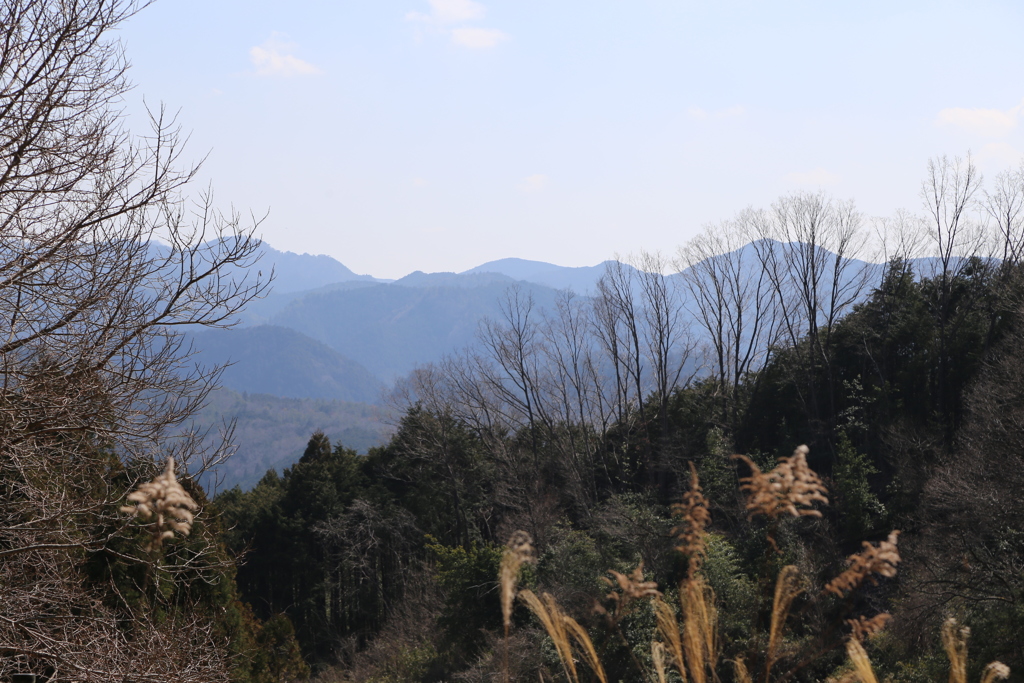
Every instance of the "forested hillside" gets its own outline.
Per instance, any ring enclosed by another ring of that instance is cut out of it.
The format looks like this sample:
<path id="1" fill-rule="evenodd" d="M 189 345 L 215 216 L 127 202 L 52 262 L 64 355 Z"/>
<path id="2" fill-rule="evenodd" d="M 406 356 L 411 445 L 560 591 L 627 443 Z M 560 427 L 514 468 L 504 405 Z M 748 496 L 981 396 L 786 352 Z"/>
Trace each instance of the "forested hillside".
<path id="1" fill-rule="evenodd" d="M 609 266 L 593 299 L 564 293 L 544 307 L 520 289 L 506 292 L 498 317 L 482 325 L 476 344 L 413 373 L 403 387 L 407 410 L 390 442 L 362 457 L 321 433 L 313 434 L 300 461 L 280 474 L 270 471 L 252 491 L 225 491 L 215 502 L 231 525 L 227 546 L 248 553 L 238 573 L 238 588 L 261 618 L 287 614 L 307 660 L 324 680 L 545 680 L 590 671 L 603 680 L 661 680 L 659 671 L 725 680 L 820 680 L 846 672 L 844 643 L 864 643 L 878 676 L 895 681 L 937 680 L 948 670 L 940 633 L 956 658 L 961 635 L 949 618 L 971 627 L 970 677 L 996 659 L 1021 672 L 1021 517 L 1018 501 L 1021 320 L 1024 280 L 1016 254 L 1024 234 L 1016 217 L 1000 224 L 998 207 L 1024 196 L 1024 173 L 1000 179 L 1014 194 L 983 195 L 970 163 L 940 159 L 924 187 L 934 213 L 890 233 L 888 261 L 877 267 L 856 259 L 865 226 L 853 207 L 819 195 L 794 195 L 710 229 L 681 251 L 688 268 L 677 278 L 653 255 L 638 270 Z M 682 630 L 703 622 L 708 645 L 672 654 L 675 619 Z M 914 261 L 915 249 L 930 236 L 938 243 L 939 257 Z M 989 207 L 995 219 L 986 225 L 967 218 L 965 210 Z M 559 611 L 580 630 L 558 637 Z M 509 569 L 523 563 L 519 602 Z M 862 552 L 846 574 L 844 557 Z"/>
<path id="2" fill-rule="evenodd" d="M 146 134 L 130 133 L 125 126 L 126 58 L 114 32 L 141 8 L 133 2 L 13 2 L 0 4 L 0 316 L 3 320 L 0 366 L 0 672 L 2 680 L 179 683 L 273 680 L 306 672 L 286 618 L 258 622 L 236 593 L 234 558 L 223 545 L 223 527 L 195 479 L 219 457 L 179 430 L 215 389 L 216 370 L 194 366 L 179 330 L 227 326 L 247 303 L 267 292 L 268 280 L 255 268 L 260 248 L 255 225 L 214 210 L 211 195 L 188 195 L 196 169 L 178 165 L 185 140 L 163 109 L 154 110 Z"/>
<path id="3" fill-rule="evenodd" d="M 225 366 L 219 381 L 237 391 L 268 394 L 286 398 L 334 399 L 352 402 L 380 403 L 385 386 L 362 365 L 345 357 L 328 346 L 291 329 L 268 325 L 201 332 L 190 337 L 203 363 L 213 366 Z"/>
<path id="4" fill-rule="evenodd" d="M 210 192 L 188 193 L 200 169 L 182 165 L 184 137 L 163 108 L 151 110 L 145 135 L 126 129 L 127 58 L 115 35 L 146 2 L 9 0 L 0 5 L 0 492 L 0 679 L 61 683 L 507 682 L 904 683 L 1022 680 L 1024 653 L 1024 166 L 984 183 L 970 157 L 929 161 L 919 210 L 872 221 L 827 193 L 797 192 L 705 229 L 670 258 L 652 252 L 609 262 L 585 294 L 517 280 L 524 273 L 550 283 L 586 281 L 594 271 L 556 272 L 535 263 L 493 262 L 502 273 L 413 274 L 391 284 L 355 274 L 331 258 L 289 255 L 281 263 L 282 292 L 271 294 L 258 221 L 219 211 Z M 292 380 L 325 398 L 288 398 L 218 389 L 218 380 L 279 392 Z M 215 362 L 233 358 L 259 366 L 259 375 L 233 375 Z M 393 379 L 384 407 L 338 400 L 374 393 Z"/>
<path id="5" fill-rule="evenodd" d="M 246 489 L 255 485 L 270 468 L 280 471 L 298 461 L 312 432 L 323 431 L 360 453 L 387 442 L 394 430 L 393 426 L 397 421 L 395 414 L 385 406 L 325 399 L 296 399 L 256 393 L 240 393 L 222 387 L 209 395 L 208 403 L 195 415 L 195 424 L 209 430 L 206 439 L 207 447 L 214 448 L 221 444 L 223 430 L 230 429 L 231 457 L 202 475 L 201 482 L 207 491 L 219 491 L 238 485 Z"/>

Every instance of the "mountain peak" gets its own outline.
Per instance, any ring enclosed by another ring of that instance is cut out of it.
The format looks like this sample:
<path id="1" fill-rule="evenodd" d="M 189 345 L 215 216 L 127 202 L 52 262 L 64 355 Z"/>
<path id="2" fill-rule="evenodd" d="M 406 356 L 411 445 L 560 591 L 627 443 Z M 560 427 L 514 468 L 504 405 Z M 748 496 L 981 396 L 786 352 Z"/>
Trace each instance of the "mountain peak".
<path id="1" fill-rule="evenodd" d="M 567 267 L 544 262 L 517 258 L 504 258 L 488 262 L 463 272 L 462 275 L 482 273 L 496 273 L 510 277 L 514 280 L 531 282 L 558 289 L 571 289 L 582 294 L 593 291 L 598 280 L 605 270 L 605 261 L 595 266 Z"/>

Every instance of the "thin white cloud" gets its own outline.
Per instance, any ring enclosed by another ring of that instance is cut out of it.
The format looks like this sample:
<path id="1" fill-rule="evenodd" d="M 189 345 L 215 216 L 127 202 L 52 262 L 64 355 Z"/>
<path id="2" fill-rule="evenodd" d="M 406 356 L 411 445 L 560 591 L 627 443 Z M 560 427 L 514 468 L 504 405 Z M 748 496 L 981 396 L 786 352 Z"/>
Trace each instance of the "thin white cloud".
<path id="1" fill-rule="evenodd" d="M 412 183 L 414 187 L 424 187 L 428 185 L 428 180 L 418 177 L 413 179 Z"/>
<path id="2" fill-rule="evenodd" d="M 544 189 L 548 183 L 549 177 L 543 174 L 535 174 L 525 178 L 519 188 L 526 192 L 538 192 Z"/>
<path id="3" fill-rule="evenodd" d="M 972 134 L 989 137 L 1001 137 L 1009 133 L 1015 128 L 1024 103 L 1007 110 L 989 109 L 948 108 L 940 111 L 935 122 L 940 126 L 953 126 L 958 127 Z"/>
<path id="4" fill-rule="evenodd" d="M 818 187 L 837 184 L 840 180 L 839 176 L 820 167 L 810 171 L 804 172 L 793 172 L 786 175 L 784 180 L 793 185 Z"/>
<path id="5" fill-rule="evenodd" d="M 1006 142 L 995 142 L 984 145 L 978 152 L 977 157 L 979 164 L 990 167 L 994 169 L 1004 169 L 1008 167 L 1017 166 L 1024 158 L 1024 154 Z"/>
<path id="6" fill-rule="evenodd" d="M 312 64 L 297 57 L 292 53 L 296 46 L 294 43 L 286 42 L 283 35 L 275 32 L 269 39 L 262 44 L 251 48 L 249 52 L 250 60 L 254 67 L 257 75 L 267 77 L 293 77 L 320 74 L 321 70 Z"/>
<path id="7" fill-rule="evenodd" d="M 483 5 L 472 0 L 428 0 L 431 9 L 429 13 L 414 11 L 409 12 L 405 15 L 406 20 L 422 24 L 429 30 L 447 35 L 455 45 L 472 49 L 483 49 L 492 48 L 508 39 L 507 35 L 500 30 L 473 26 L 468 26 L 464 24 L 482 19 L 486 13 Z"/>
<path id="8" fill-rule="evenodd" d="M 500 30 L 470 27 L 452 29 L 451 34 L 452 40 L 455 44 L 472 49 L 483 49 L 492 48 L 508 39 L 508 36 Z"/>

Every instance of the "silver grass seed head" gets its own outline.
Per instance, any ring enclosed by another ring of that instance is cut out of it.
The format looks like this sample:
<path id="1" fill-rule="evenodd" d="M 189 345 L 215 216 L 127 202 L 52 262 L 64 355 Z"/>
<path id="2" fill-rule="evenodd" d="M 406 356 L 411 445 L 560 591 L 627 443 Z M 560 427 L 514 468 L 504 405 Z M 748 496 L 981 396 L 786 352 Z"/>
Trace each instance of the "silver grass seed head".
<path id="1" fill-rule="evenodd" d="M 141 484 L 138 489 L 127 496 L 127 500 L 136 505 L 120 507 L 121 511 L 146 520 L 153 518 L 151 547 L 160 545 L 163 540 L 172 538 L 176 532 L 188 537 L 194 518 L 194 513 L 199 507 L 178 481 L 175 475 L 173 457 L 169 457 L 164 471 L 151 481 Z"/>

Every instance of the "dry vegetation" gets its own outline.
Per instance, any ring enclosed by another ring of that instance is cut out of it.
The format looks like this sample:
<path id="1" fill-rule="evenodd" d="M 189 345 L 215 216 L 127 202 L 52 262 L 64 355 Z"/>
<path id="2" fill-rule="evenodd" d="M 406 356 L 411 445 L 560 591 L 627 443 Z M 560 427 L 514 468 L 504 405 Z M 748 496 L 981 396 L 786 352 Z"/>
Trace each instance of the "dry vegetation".
<path id="1" fill-rule="evenodd" d="M 595 610 L 606 617 L 605 624 L 629 647 L 619 626 L 622 616 L 648 601 L 656 616 L 658 636 L 649 642 L 649 664 L 631 656 L 640 680 L 665 683 L 672 668 L 681 680 L 702 683 L 729 675 L 719 671 L 720 647 L 718 628 L 718 609 L 715 596 L 700 574 L 700 560 L 706 548 L 706 526 L 710 518 L 696 472 L 692 469 L 691 488 L 674 510 L 682 522 L 672 531 L 680 543 L 676 547 L 687 559 L 687 573 L 678 586 L 678 608 L 666 603 L 656 583 L 644 579 L 642 563 L 628 575 L 613 570 L 605 581 L 613 590 L 608 596 L 610 610 L 596 603 Z M 518 597 L 537 618 L 554 647 L 565 678 L 573 683 L 581 681 L 583 663 L 597 680 L 607 683 L 606 673 L 590 635 L 578 621 L 564 612 L 548 592 L 538 597 L 531 590 L 517 587 L 521 565 L 532 557 L 532 545 L 526 532 L 518 531 L 504 552 L 499 579 L 501 590 L 507 653 L 512 599 Z M 753 683 L 752 664 L 758 664 L 759 682 L 787 681 L 826 652 L 817 641 L 811 653 L 795 653 L 792 643 L 785 644 L 793 602 L 810 588 L 795 565 L 784 565 L 775 576 L 767 633 L 756 635 L 747 654 L 730 661 L 733 678 L 740 683 Z M 781 516 L 821 516 L 813 507 L 814 503 L 828 503 L 826 486 L 806 462 L 808 448 L 800 445 L 790 458 L 782 458 L 775 469 L 764 474 L 750 458 L 735 455 L 749 466 L 754 474 L 740 480 L 748 514 L 776 521 Z M 901 559 L 897 547 L 898 531 L 893 531 L 878 546 L 865 542 L 862 551 L 847 558 L 848 568 L 825 585 L 812 599 L 827 600 L 830 593 L 842 598 L 878 577 L 894 578 Z M 846 624 L 848 631 L 843 639 L 832 639 L 830 647 L 846 646 L 848 667 L 836 673 L 840 682 L 878 683 L 864 644 L 882 631 L 892 615 L 880 613 L 870 617 L 862 615 L 829 625 Z M 950 662 L 949 683 L 967 683 L 967 630 L 950 617 L 942 628 L 942 642 Z M 1009 667 L 997 661 L 985 666 L 982 683 L 1010 677 Z M 777 669 L 782 658 L 795 663 L 787 670 Z M 781 552 L 772 540 L 770 554 Z M 507 654 L 503 674 L 509 680 Z"/>

